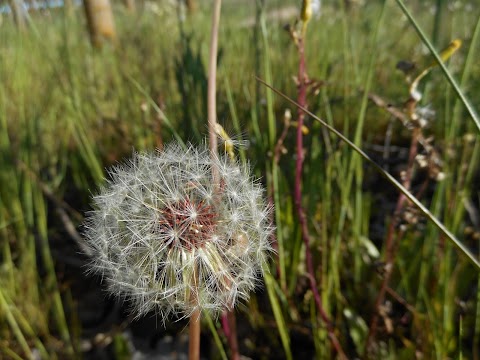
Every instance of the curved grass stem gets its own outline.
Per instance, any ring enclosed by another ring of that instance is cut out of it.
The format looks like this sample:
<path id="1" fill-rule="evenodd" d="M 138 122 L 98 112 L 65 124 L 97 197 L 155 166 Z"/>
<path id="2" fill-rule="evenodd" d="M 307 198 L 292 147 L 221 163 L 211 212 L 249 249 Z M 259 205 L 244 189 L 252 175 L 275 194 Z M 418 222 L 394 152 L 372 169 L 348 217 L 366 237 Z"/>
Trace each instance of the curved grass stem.
<path id="1" fill-rule="evenodd" d="M 425 205 L 424 205 L 407 189 L 396 179 L 389 173 L 385 170 L 367 154 L 339 131 L 335 128 L 284 94 L 257 77 L 257 80 L 282 97 L 294 105 L 298 107 L 307 114 L 312 117 L 330 131 L 336 135 L 351 148 L 362 156 L 362 158 L 372 165 L 375 169 L 400 191 L 412 203 L 441 231 L 470 262 L 478 270 L 480 270 L 480 261 L 462 242 L 451 232 L 445 226 L 435 215 L 431 213 Z"/>

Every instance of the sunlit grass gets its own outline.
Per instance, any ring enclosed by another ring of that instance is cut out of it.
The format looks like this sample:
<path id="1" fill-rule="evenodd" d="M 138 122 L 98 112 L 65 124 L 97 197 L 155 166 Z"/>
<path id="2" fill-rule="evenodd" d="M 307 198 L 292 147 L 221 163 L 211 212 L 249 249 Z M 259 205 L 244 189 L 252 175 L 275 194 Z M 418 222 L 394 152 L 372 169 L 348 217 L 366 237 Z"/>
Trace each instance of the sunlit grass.
<path id="1" fill-rule="evenodd" d="M 23 358 L 35 350 L 44 358 L 67 358 L 79 353 L 79 333 L 67 281 L 60 281 L 53 265 L 62 266 L 62 257 L 55 257 L 53 240 L 60 235 L 75 248 L 56 212 L 59 205 L 46 195 L 46 190 L 81 213 L 88 208 L 92 189 L 102 182 L 105 167 L 138 150 L 152 149 L 174 138 L 200 143 L 206 135 L 206 71 L 210 15 L 207 8 L 181 23 L 173 6 L 167 4 L 154 13 L 148 6 L 130 15 L 119 4 L 115 11 L 120 42 L 97 51 L 90 47 L 80 8 L 71 19 L 58 12 L 32 15 L 33 27 L 19 35 L 9 19 L 3 19 L 0 32 L 0 357 Z M 306 276 L 304 249 L 292 194 L 295 162 L 294 125 L 290 125 L 278 164 L 274 159 L 275 145 L 283 130 L 285 109 L 290 109 L 295 121 L 297 109 L 256 82 L 255 74 L 289 96 L 296 97 L 297 53 L 282 21 L 267 19 L 264 13 L 284 4 L 276 1 L 260 13 L 258 26 L 245 26 L 245 18 L 255 17 L 255 5 L 238 11 L 239 4 L 226 2 L 221 21 L 218 90 L 218 120 L 230 135 L 248 140 L 249 147 L 240 149 L 239 158 L 250 161 L 267 186 L 276 210 L 278 257 L 272 263 L 265 290 L 252 299 L 248 311 L 238 317 L 255 335 L 240 343 L 242 351 L 254 358 L 276 356 L 297 358 L 299 336 L 307 340 L 309 355 L 327 359 L 332 355 L 326 330 L 319 319 Z M 311 247 L 323 305 L 335 324 L 335 332 L 350 357 L 362 355 L 380 283 L 386 233 L 398 195 L 359 156 L 309 118 L 306 124 L 303 199 L 312 242 Z M 411 132 L 368 100 L 368 93 L 375 93 L 401 109 L 409 94 L 403 73 L 394 68 L 399 60 L 415 61 L 421 71 L 434 59 L 396 3 L 372 2 L 348 10 L 339 4 L 325 4 L 320 19 L 310 21 L 306 49 L 309 77 L 322 83 L 317 94 L 308 96 L 309 108 L 376 159 L 396 177 L 408 161 L 401 151 L 392 151 L 387 162 L 376 149 L 388 140 L 400 149 L 407 149 Z M 427 358 L 472 357 L 480 339 L 479 273 L 428 220 L 423 219 L 396 241 L 397 251 L 381 329 L 375 340 L 380 358 L 412 358 L 417 350 Z M 439 68 L 424 78 L 422 106 L 429 105 L 437 114 L 428 131 L 444 160 L 445 181 L 429 184 L 422 202 L 467 248 L 478 254 L 478 168 L 480 149 L 475 122 Z M 479 57 L 480 12 L 465 1 L 435 11 L 433 2 L 415 2 L 408 7 L 417 23 L 439 50 L 458 37 L 464 44 L 446 66 L 475 110 L 480 108 Z M 220 330 L 213 338 L 229 349 Z M 114 338 L 119 353 L 124 346 L 119 338 Z M 208 327 L 216 333 L 218 326 L 209 320 Z M 81 221 L 67 210 L 76 226 Z M 413 184 L 414 195 L 422 184 Z"/>

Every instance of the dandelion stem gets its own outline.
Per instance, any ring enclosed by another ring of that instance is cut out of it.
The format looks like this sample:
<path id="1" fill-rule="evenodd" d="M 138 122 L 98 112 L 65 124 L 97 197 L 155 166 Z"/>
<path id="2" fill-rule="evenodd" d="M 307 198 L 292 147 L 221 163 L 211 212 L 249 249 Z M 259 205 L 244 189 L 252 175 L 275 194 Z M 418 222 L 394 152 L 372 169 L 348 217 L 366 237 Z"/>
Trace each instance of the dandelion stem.
<path id="1" fill-rule="evenodd" d="M 195 309 L 190 317 L 189 326 L 189 360 L 196 360 L 200 359 L 200 329 L 201 331 L 200 323 L 200 319 L 201 313 L 199 309 Z"/>
<path id="2" fill-rule="evenodd" d="M 189 360 L 200 360 L 200 345 L 201 323 L 200 324 L 201 311 L 198 302 L 198 269 L 194 264 L 194 270 L 191 289 L 190 297 L 190 301 L 194 309 L 190 317 L 189 324 Z"/>
<path id="3" fill-rule="evenodd" d="M 235 314 L 233 309 L 229 311 L 228 311 L 226 316 L 227 318 L 229 329 L 228 339 L 230 350 L 231 356 L 231 360 L 238 360 L 240 359 L 240 355 L 238 345 L 237 335 L 236 324 L 236 319 Z"/>

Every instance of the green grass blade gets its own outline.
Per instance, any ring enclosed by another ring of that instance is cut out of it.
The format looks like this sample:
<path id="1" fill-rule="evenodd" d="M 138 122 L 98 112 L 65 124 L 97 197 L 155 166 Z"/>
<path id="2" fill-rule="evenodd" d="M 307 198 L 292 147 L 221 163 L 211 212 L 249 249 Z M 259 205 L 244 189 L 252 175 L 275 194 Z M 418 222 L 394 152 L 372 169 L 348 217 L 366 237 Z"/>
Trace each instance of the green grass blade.
<path id="1" fill-rule="evenodd" d="M 480 132 L 480 118 L 473 107 L 469 101 L 463 93 L 456 81 L 451 74 L 440 57 L 440 56 L 419 25 L 416 21 L 413 16 L 406 7 L 402 0 L 395 0 L 403 12 L 407 17 L 417 32 L 419 36 L 424 43 L 428 48 L 442 70 L 447 79 L 453 88 L 458 97 L 460 98 L 476 125 Z"/>
<path id="2" fill-rule="evenodd" d="M 290 341 L 287 328 L 281 309 L 280 304 L 275 294 L 275 290 L 274 281 L 273 277 L 267 272 L 264 277 L 267 290 L 273 312 L 277 325 L 281 340 L 285 351 L 285 355 L 288 360 L 292 360 L 293 359 L 290 347 Z"/>
<path id="3" fill-rule="evenodd" d="M 181 137 L 175 129 L 169 119 L 147 92 L 138 81 L 136 81 L 132 76 L 127 76 L 128 78 L 137 89 L 140 92 L 145 96 L 147 100 L 153 108 L 160 116 L 162 120 L 167 126 L 172 133 L 175 138 L 178 142 L 180 144 L 184 147 L 186 147 L 185 143 Z"/>
<path id="4" fill-rule="evenodd" d="M 214 323 L 208 312 L 204 312 L 203 315 L 206 320 L 214 339 L 214 341 L 220 353 L 222 360 L 228 360 L 228 358 L 224 348 L 221 340 L 218 334 L 217 328 L 216 328 Z"/>
<path id="5" fill-rule="evenodd" d="M 275 206 L 275 218 L 277 226 L 277 233 L 278 255 L 280 274 L 280 282 L 283 289 L 286 289 L 286 272 L 285 247 L 280 218 L 282 213 L 280 197 L 280 170 L 274 158 L 272 158 L 271 165 L 267 165 L 267 169 L 267 173 L 271 173 L 271 182 L 273 186 L 273 195 Z M 272 62 L 270 50 L 269 36 L 263 4 L 259 15 L 262 45 L 263 45 L 263 67 L 264 75 L 267 81 L 272 81 Z M 277 133 L 273 94 L 267 90 L 265 95 L 266 101 L 268 128 L 268 138 L 263 143 L 263 148 L 268 150 L 274 152 L 275 144 L 277 140 Z M 269 166 L 271 171 L 268 171 Z"/>
<path id="6" fill-rule="evenodd" d="M 6 355 L 8 359 L 17 360 L 24 360 L 23 358 L 12 350 L 6 347 L 1 347 L 0 350 L 2 352 Z"/>
<path id="7" fill-rule="evenodd" d="M 378 36 L 383 23 L 384 16 L 387 2 L 384 1 L 379 14 L 377 22 L 375 26 L 371 41 L 370 57 L 365 79 L 363 83 L 365 90 L 362 98 L 354 136 L 354 142 L 357 146 L 361 146 L 364 127 L 367 112 L 368 102 L 368 95 L 372 86 L 378 55 Z M 359 155 L 353 152 L 352 154 L 345 187 L 346 190 L 342 192 L 342 205 L 342 211 L 345 212 L 348 206 L 348 196 L 350 196 L 350 190 L 352 186 L 352 181 L 355 177 L 355 207 L 354 226 L 353 231 L 358 235 L 354 237 L 356 240 L 355 248 L 359 249 L 360 245 L 360 229 L 362 222 L 362 216 L 363 212 L 360 208 L 364 204 L 363 193 L 361 190 L 363 177 L 363 170 Z M 361 251 L 354 251 L 354 260 L 355 276 L 358 277 L 360 273 Z M 341 229 L 337 234 L 336 244 L 338 249 L 340 242 L 340 234 L 343 234 Z M 339 226 L 343 229 L 346 216 L 341 216 Z"/>
<path id="8" fill-rule="evenodd" d="M 35 332 L 32 328 L 29 322 L 18 308 L 14 307 L 11 310 L 17 321 L 20 326 L 25 334 L 29 339 L 33 339 L 35 346 L 41 356 L 42 359 L 46 359 L 53 360 L 54 357 L 48 353 L 44 345 L 40 340 Z"/>
<path id="9" fill-rule="evenodd" d="M 52 309 L 57 328 L 68 352 L 73 355 L 74 351 L 72 346 L 72 342 L 64 310 L 54 265 L 53 259 L 51 254 L 50 245 L 48 241 L 48 232 L 46 206 L 43 195 L 40 191 L 36 191 L 34 195 L 34 203 L 37 226 L 39 241 L 39 251 L 41 252 L 43 261 L 47 275 L 44 281 L 44 288 L 48 291 L 48 295 L 51 296 L 52 304 Z"/>
<path id="10" fill-rule="evenodd" d="M 477 44 L 480 38 L 480 17 L 479 15 L 471 40 L 471 44 L 467 53 L 462 73 L 460 80 L 460 84 L 461 88 L 465 88 L 467 84 L 468 79 L 472 71 L 472 67 L 476 60 L 477 55 L 476 52 Z M 452 121 L 452 129 L 450 132 L 450 136 L 453 138 L 456 134 L 456 130 L 461 122 L 460 115 L 460 106 L 461 102 L 457 100 L 454 106 Z"/>
<path id="11" fill-rule="evenodd" d="M 270 47 L 268 39 L 268 33 L 266 23 L 265 15 L 263 10 L 260 17 L 260 23 L 263 42 L 264 50 L 264 71 L 265 77 L 267 81 L 272 82 L 272 75 L 270 55 Z M 275 116 L 273 106 L 273 97 L 269 91 L 266 94 L 267 109 L 268 129 L 268 149 L 273 150 L 275 145 L 276 139 L 276 129 Z"/>
<path id="12" fill-rule="evenodd" d="M 21 330 L 10 309 L 11 305 L 7 303 L 0 288 L 0 308 L 5 315 L 8 323 L 10 326 L 12 331 L 18 342 L 25 354 L 29 358 L 33 358 L 33 355 L 23 334 Z"/>
<path id="13" fill-rule="evenodd" d="M 480 275 L 479 273 L 477 285 L 476 304 L 475 324 L 474 326 L 473 347 L 473 348 L 476 349 L 476 353 L 477 357 L 480 353 L 480 300 Z"/>

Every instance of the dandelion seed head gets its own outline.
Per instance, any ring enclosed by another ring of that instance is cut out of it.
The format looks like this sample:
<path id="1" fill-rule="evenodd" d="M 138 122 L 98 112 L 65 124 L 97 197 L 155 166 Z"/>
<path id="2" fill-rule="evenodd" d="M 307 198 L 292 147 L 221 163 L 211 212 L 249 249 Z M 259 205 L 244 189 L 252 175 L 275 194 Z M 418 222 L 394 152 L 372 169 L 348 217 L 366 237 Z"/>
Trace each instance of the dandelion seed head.
<path id="1" fill-rule="evenodd" d="M 151 311 L 156 311 L 164 322 L 171 313 L 187 317 L 196 309 L 209 311 L 214 315 L 233 307 L 240 301 L 248 299 L 250 291 L 254 289 L 262 272 L 262 266 L 273 250 L 270 243 L 273 228 L 270 221 L 272 208 L 266 205 L 261 185 L 252 179 L 248 166 L 241 166 L 228 158 L 212 157 L 206 148 L 190 146 L 187 150 L 174 143 L 157 152 L 135 154 L 131 160 L 110 170 L 110 179 L 93 199 L 94 210 L 89 213 L 84 226 L 84 234 L 92 255 L 89 270 L 101 274 L 107 285 L 108 291 L 129 301 L 135 314 L 140 316 Z M 213 170 L 217 171 L 219 177 L 214 181 Z M 196 301 L 192 301 L 192 293 Z"/>

